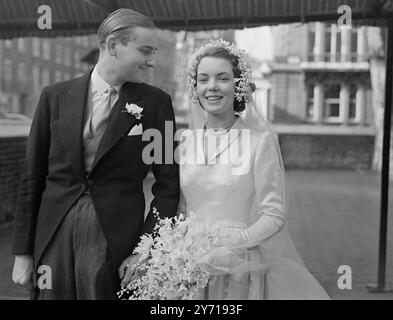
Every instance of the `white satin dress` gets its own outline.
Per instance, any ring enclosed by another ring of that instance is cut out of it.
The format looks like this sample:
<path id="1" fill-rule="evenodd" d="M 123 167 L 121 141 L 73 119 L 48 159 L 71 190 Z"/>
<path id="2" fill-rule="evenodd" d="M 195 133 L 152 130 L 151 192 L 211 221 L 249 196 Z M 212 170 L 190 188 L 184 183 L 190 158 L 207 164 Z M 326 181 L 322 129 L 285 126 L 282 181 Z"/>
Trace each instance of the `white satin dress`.
<path id="1" fill-rule="evenodd" d="M 214 276 L 205 289 L 195 299 L 217 300 L 304 299 L 329 299 L 328 295 L 319 283 L 304 266 L 293 245 L 286 228 L 285 181 L 284 171 L 280 161 L 280 153 L 274 134 L 266 130 L 247 128 L 240 117 L 230 131 L 213 134 L 219 136 L 217 144 L 207 143 L 205 149 L 203 143 L 204 129 L 193 130 L 193 136 L 200 139 L 188 139 L 181 145 L 180 180 L 182 195 L 180 211 L 193 212 L 199 220 L 209 224 L 224 224 L 230 234 L 247 228 L 264 215 L 283 221 L 284 226 L 272 231 L 272 235 L 255 243 L 245 244 L 245 249 L 238 254 L 243 259 L 260 267 L 246 268 L 242 271 L 231 272 Z"/>

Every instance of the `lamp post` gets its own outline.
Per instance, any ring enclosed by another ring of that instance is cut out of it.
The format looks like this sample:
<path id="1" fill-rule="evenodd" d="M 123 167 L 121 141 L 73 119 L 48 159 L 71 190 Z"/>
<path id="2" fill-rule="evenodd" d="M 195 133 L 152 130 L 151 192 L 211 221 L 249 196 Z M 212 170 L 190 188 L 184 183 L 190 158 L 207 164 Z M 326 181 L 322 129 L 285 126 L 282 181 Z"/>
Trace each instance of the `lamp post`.
<path id="1" fill-rule="evenodd" d="M 387 20 L 387 43 L 386 58 L 385 97 L 384 120 L 383 143 L 382 159 L 381 182 L 380 223 L 379 242 L 378 275 L 377 284 L 370 284 L 367 287 L 370 292 L 385 292 L 392 291 L 392 289 L 386 286 L 385 280 L 386 274 L 386 261 L 387 239 L 388 206 L 389 180 L 389 164 L 391 120 L 393 73 L 393 18 L 389 17 Z"/>

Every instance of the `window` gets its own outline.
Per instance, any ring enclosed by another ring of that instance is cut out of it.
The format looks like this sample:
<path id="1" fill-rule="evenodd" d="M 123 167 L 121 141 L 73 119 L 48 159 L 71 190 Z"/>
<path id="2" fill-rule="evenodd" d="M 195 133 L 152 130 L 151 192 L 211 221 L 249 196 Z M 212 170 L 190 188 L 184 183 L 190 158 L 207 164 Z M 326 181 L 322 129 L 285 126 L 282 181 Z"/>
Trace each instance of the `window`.
<path id="1" fill-rule="evenodd" d="M 358 59 L 357 49 L 358 43 L 358 30 L 356 29 L 351 29 L 350 49 L 351 54 L 350 52 L 351 60 L 352 62 L 356 62 Z"/>
<path id="2" fill-rule="evenodd" d="M 310 24 L 309 26 L 308 35 L 308 60 L 313 61 L 315 60 L 315 36 L 316 38 L 315 30 L 315 26 L 314 24 Z"/>
<path id="3" fill-rule="evenodd" d="M 329 61 L 330 60 L 332 45 L 331 47 L 332 41 L 332 27 L 330 26 L 326 26 L 325 38 L 324 55 L 324 59 L 325 61 Z M 334 33 L 334 30 L 333 31 Z"/>
<path id="4" fill-rule="evenodd" d="M 64 63 L 66 66 L 70 66 L 71 64 L 71 51 L 69 47 L 67 47 L 66 49 L 65 47 L 64 58 Z"/>
<path id="5" fill-rule="evenodd" d="M 306 114 L 306 118 L 309 119 L 313 119 L 314 115 L 314 84 L 308 84 L 307 87 L 307 97 Z"/>
<path id="6" fill-rule="evenodd" d="M 21 62 L 18 64 L 17 75 L 18 82 L 26 82 L 26 63 L 22 62 Z"/>
<path id="7" fill-rule="evenodd" d="M 348 116 L 350 120 L 356 121 L 357 115 L 357 105 L 356 101 L 357 87 L 355 84 L 351 84 L 350 87 L 349 106 L 348 112 L 349 112 Z"/>
<path id="8" fill-rule="evenodd" d="M 39 92 L 40 88 L 40 71 L 38 66 L 36 65 L 35 64 L 32 68 L 33 87 L 34 92 Z"/>
<path id="9" fill-rule="evenodd" d="M 7 86 L 7 88 L 9 88 L 11 84 L 12 78 L 12 61 L 9 59 L 4 59 L 4 79 Z"/>
<path id="10" fill-rule="evenodd" d="M 56 50 L 55 55 L 55 62 L 59 64 L 63 63 L 62 62 L 62 48 L 60 44 L 56 44 L 55 49 Z"/>
<path id="11" fill-rule="evenodd" d="M 32 38 L 32 46 L 33 56 L 36 57 L 40 57 L 40 42 L 39 38 Z"/>
<path id="12" fill-rule="evenodd" d="M 5 41 L 5 47 L 7 48 L 11 48 L 12 46 L 12 40 L 8 39 L 6 40 Z"/>
<path id="13" fill-rule="evenodd" d="M 329 84 L 325 85 L 324 95 L 323 114 L 324 120 L 328 121 L 329 122 L 335 122 L 340 120 L 340 84 Z"/>
<path id="14" fill-rule="evenodd" d="M 57 82 L 61 82 L 62 80 L 62 72 L 60 70 L 56 70 L 55 73 L 55 77 L 54 81 Z"/>
<path id="15" fill-rule="evenodd" d="M 43 40 L 42 46 L 43 54 L 43 58 L 47 60 L 50 60 L 50 44 L 49 40 L 45 39 L 46 40 Z"/>
<path id="16" fill-rule="evenodd" d="M 74 65 L 76 69 L 79 69 L 81 66 L 80 55 L 78 51 L 74 51 Z"/>
<path id="17" fill-rule="evenodd" d="M 335 55 L 335 59 L 332 60 L 336 61 L 340 61 L 341 57 L 341 45 L 342 33 L 340 28 L 337 28 L 336 39 L 336 49 L 334 53 Z"/>
<path id="18" fill-rule="evenodd" d="M 308 56 L 310 61 L 316 61 L 314 60 L 323 61 L 337 62 L 342 61 L 351 61 L 353 62 L 358 61 L 358 32 L 359 28 L 353 28 L 350 30 L 344 30 L 340 28 L 335 24 L 325 25 L 324 43 L 320 43 L 316 44 L 316 31 L 314 24 L 310 24 L 308 35 Z M 342 36 L 343 32 L 349 32 L 349 39 L 347 44 L 350 51 L 346 55 L 350 55 L 344 57 L 341 53 L 343 43 L 342 42 L 343 38 Z M 325 47 L 323 53 L 315 51 L 315 46 L 318 45 Z M 319 30 L 323 29 L 316 29 Z"/>
<path id="19" fill-rule="evenodd" d="M 50 84 L 50 71 L 48 69 L 44 69 L 44 67 L 41 71 L 41 85 L 42 87 L 47 85 Z"/>
<path id="20" fill-rule="evenodd" d="M 328 28 L 327 26 L 327 31 L 325 37 L 325 47 L 326 61 L 336 62 L 341 60 L 341 37 L 342 35 L 341 30 L 337 25 L 333 24 L 331 24 Z"/>
<path id="21" fill-rule="evenodd" d="M 336 81 L 325 82 L 321 87 L 317 87 L 318 91 L 315 91 L 316 87 L 316 83 L 311 83 L 312 79 L 307 85 L 306 88 L 306 112 L 305 119 L 309 121 L 313 121 L 316 115 L 315 112 L 321 111 L 322 119 L 315 119 L 316 121 L 323 120 L 321 122 L 335 124 L 342 123 L 346 124 L 350 123 L 354 124 L 362 121 L 361 117 L 363 117 L 362 111 L 363 111 L 362 89 L 355 79 L 351 82 L 347 83 Z M 322 95 L 322 100 L 315 101 L 316 96 L 313 95 L 316 93 Z M 318 93 L 320 89 L 322 92 Z"/>
<path id="22" fill-rule="evenodd" d="M 22 52 L 26 51 L 25 50 L 25 39 L 23 38 L 19 38 L 17 41 L 18 50 Z"/>

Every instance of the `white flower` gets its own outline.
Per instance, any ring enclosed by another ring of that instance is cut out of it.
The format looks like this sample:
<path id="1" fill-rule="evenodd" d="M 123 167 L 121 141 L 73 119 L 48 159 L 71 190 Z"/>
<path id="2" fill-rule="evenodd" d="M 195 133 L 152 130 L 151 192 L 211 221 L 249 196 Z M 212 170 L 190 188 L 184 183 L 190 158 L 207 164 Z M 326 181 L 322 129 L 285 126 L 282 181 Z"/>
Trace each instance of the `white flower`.
<path id="1" fill-rule="evenodd" d="M 126 103 L 125 110 L 122 111 L 127 112 L 132 115 L 138 120 L 140 120 L 143 115 L 141 113 L 143 112 L 143 108 L 140 107 L 136 104 L 132 104 Z"/>
<path id="2" fill-rule="evenodd" d="M 142 254 L 149 257 L 137 268 L 143 273 L 142 277 L 134 279 L 127 287 L 118 292 L 119 297 L 122 298 L 124 293 L 131 293 L 129 299 L 155 300 L 176 299 L 180 300 L 191 299 L 198 291 L 206 286 L 212 274 L 211 266 L 202 257 L 210 253 L 215 247 L 214 235 L 219 233 L 217 227 L 196 221 L 196 217 L 191 213 L 187 219 L 181 216 L 173 218 L 160 218 L 157 209 L 152 209 L 157 218 L 158 222 L 152 234 L 142 236 L 138 245 L 133 252 Z"/>

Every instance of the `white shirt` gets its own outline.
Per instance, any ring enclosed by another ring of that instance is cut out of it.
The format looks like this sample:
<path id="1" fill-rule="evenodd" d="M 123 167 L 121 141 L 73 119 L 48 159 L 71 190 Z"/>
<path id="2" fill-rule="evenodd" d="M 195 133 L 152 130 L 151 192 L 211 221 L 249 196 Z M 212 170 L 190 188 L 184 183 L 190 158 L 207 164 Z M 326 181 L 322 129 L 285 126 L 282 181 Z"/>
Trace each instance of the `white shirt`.
<path id="1" fill-rule="evenodd" d="M 95 156 L 97 150 L 104 131 L 106 124 L 101 128 L 100 132 L 95 135 L 92 126 L 92 115 L 107 117 L 109 116 L 110 110 L 104 110 L 108 108 L 108 92 L 111 87 L 98 73 L 96 67 L 95 67 L 91 75 L 91 79 L 89 89 L 85 114 L 85 122 L 83 130 L 83 146 L 84 162 L 86 173 L 90 172 Z M 118 98 L 121 86 L 112 86 L 117 92 L 111 96 L 111 107 L 112 109 Z M 106 112 L 96 112 L 101 108 Z"/>
<path id="2" fill-rule="evenodd" d="M 112 87 L 98 74 L 96 66 L 91 75 L 86 109 L 85 112 L 85 122 L 83 132 L 84 146 L 93 138 L 90 128 L 90 124 L 92 115 L 97 109 L 102 107 L 107 104 L 107 95 L 108 89 Z M 118 92 L 111 98 L 111 107 L 113 107 L 117 100 L 119 96 L 121 85 L 117 86 L 112 86 Z"/>

